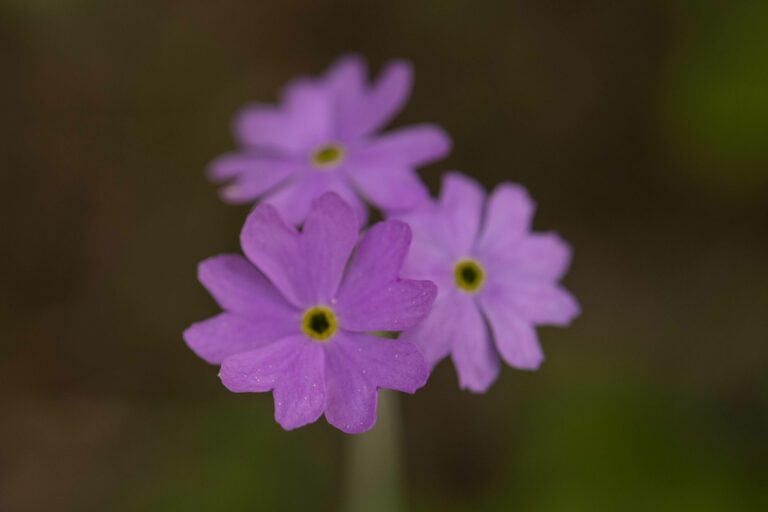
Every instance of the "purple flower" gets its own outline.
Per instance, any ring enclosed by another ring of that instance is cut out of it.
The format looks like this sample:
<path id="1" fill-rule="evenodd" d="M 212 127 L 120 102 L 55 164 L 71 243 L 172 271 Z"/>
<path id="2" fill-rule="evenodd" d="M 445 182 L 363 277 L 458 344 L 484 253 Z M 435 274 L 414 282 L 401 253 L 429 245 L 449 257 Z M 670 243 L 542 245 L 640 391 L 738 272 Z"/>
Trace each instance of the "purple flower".
<path id="1" fill-rule="evenodd" d="M 274 205 L 287 222 L 296 226 L 303 221 L 313 200 L 326 191 L 335 191 L 353 207 L 362 226 L 367 218 L 367 209 L 361 197 L 385 212 L 407 211 L 427 198 L 427 192 L 414 169 L 443 157 L 450 151 L 450 138 L 437 126 L 425 124 L 401 128 L 383 135 L 374 134 L 396 115 L 410 95 L 412 70 L 407 62 L 395 61 L 386 66 L 374 84 L 367 85 L 365 63 L 359 56 L 346 56 L 337 61 L 320 79 L 302 77 L 293 81 L 283 90 L 282 103 L 279 107 L 260 104 L 248 105 L 235 117 L 234 134 L 243 150 L 217 158 L 210 167 L 210 177 L 217 182 L 231 182 L 220 191 L 224 200 L 232 203 L 253 202 L 260 198 Z"/>
<path id="2" fill-rule="evenodd" d="M 250 213 L 241 232 L 241 246 L 247 258 L 225 254 L 201 262 L 198 277 L 225 312 L 187 328 L 183 338 L 194 352 L 209 363 L 221 365 L 220 379 L 233 392 L 274 392 L 276 421 L 288 431 L 315 421 L 324 413 L 330 424 L 349 434 L 369 430 L 375 422 L 377 388 L 388 388 L 411 393 L 424 384 L 429 372 L 419 348 L 410 341 L 377 337 L 366 333 L 374 331 L 399 331 L 413 326 L 428 313 L 437 293 L 435 285 L 428 281 L 405 280 L 398 277 L 412 238 L 409 227 L 401 221 L 386 221 L 371 227 L 358 243 L 358 224 L 351 208 L 336 193 L 326 193 L 312 203 L 301 234 L 284 222 L 273 205 L 262 204 Z"/>
<path id="3" fill-rule="evenodd" d="M 508 183 L 500 184 L 485 204 L 485 192 L 478 183 L 458 173 L 451 173 L 444 178 L 440 200 L 402 217 L 413 228 L 414 240 L 402 274 L 432 280 L 438 285 L 439 293 L 431 312 L 425 320 L 400 337 L 420 343 L 428 363 L 433 365 L 450 354 L 459 377 L 460 387 L 483 393 L 495 380 L 499 371 L 499 355 L 507 364 L 520 369 L 536 369 L 544 359 L 534 326 L 545 324 L 566 326 L 580 312 L 576 300 L 557 283 L 569 267 L 570 247 L 554 233 L 530 233 L 534 205 L 524 188 Z"/>

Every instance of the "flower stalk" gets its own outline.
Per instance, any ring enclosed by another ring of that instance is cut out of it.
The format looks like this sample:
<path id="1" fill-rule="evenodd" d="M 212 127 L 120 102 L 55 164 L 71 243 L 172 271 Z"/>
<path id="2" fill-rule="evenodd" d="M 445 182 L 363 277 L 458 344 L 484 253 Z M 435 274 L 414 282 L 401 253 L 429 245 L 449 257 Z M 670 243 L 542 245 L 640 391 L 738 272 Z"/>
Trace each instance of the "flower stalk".
<path id="1" fill-rule="evenodd" d="M 362 435 L 348 437 L 345 476 L 345 502 L 343 510 L 347 512 L 390 512 L 402 510 L 403 501 L 402 490 L 403 473 L 402 468 L 402 444 L 401 417 L 397 393 L 382 389 L 379 393 L 377 421 L 375 427 L 370 431 Z"/>

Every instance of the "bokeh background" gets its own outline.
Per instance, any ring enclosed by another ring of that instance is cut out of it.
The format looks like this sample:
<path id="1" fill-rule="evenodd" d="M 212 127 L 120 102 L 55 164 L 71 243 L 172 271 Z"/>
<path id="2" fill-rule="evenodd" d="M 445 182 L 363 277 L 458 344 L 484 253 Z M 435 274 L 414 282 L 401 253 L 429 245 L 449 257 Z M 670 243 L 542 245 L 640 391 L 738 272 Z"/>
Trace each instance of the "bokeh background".
<path id="1" fill-rule="evenodd" d="M 583 314 L 570 329 L 539 329 L 548 359 L 538 373 L 505 370 L 491 392 L 478 397 L 459 391 L 451 364 L 440 364 L 426 389 L 401 399 L 404 508 L 411 511 L 768 511 L 768 3 L 760 0 L 491 1 L 426 0 L 363 2 L 292 0 L 3 0 L 0 4 L 0 149 L 0 226 L 0 511 L 335 510 L 344 505 L 347 438 L 323 422 L 286 434 L 275 424 L 269 395 L 231 395 L 219 384 L 215 370 L 196 358 L 181 342 L 182 328 L 217 311 L 195 277 L 196 262 L 215 253 L 237 250 L 237 234 L 248 208 L 223 205 L 202 173 L 211 158 L 234 147 L 228 128 L 232 112 L 250 100 L 276 101 L 280 85 L 299 73 L 318 73 L 342 52 L 359 51 L 377 71 L 389 57 L 410 58 L 416 69 L 415 94 L 395 124 L 435 121 L 451 132 L 456 146 L 450 158 L 421 172 L 435 192 L 442 169 L 463 169 L 489 187 L 507 179 L 525 184 L 539 204 L 535 228 L 558 231 L 575 246 L 575 261 L 565 283 L 582 302 Z"/>

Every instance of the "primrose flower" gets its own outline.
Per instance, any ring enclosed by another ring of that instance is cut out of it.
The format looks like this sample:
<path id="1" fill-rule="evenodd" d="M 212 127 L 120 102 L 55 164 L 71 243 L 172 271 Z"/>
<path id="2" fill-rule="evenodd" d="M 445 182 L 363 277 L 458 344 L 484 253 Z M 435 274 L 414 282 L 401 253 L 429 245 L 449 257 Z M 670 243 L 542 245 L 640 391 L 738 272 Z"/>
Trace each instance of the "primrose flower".
<path id="1" fill-rule="evenodd" d="M 544 324 L 565 326 L 579 314 L 579 306 L 573 297 L 557 283 L 569 267 L 570 247 L 554 233 L 530 233 L 534 206 L 525 189 L 505 182 L 495 189 L 486 203 L 484 189 L 474 181 L 458 173 L 450 173 L 444 177 L 440 199 L 401 218 L 412 226 L 414 239 L 402 275 L 431 279 L 438 285 L 439 293 L 431 312 L 425 320 L 400 337 L 418 342 L 429 364 L 433 365 L 450 354 L 459 377 L 460 387 L 476 392 L 485 392 L 499 373 L 499 355 L 507 364 L 520 369 L 536 369 L 544 359 L 534 326 Z"/>
<path id="2" fill-rule="evenodd" d="M 224 254 L 201 262 L 198 277 L 225 312 L 187 328 L 183 338 L 194 352 L 209 363 L 221 365 L 220 377 L 224 385 L 233 392 L 273 392 L 276 420 L 287 431 L 315 421 L 324 413 L 328 422 L 348 434 L 369 430 L 374 423 L 378 387 L 412 393 L 425 383 L 429 371 L 419 348 L 410 341 L 372 336 L 372 331 L 399 331 L 413 326 L 427 314 L 437 294 L 435 285 L 428 281 L 400 279 L 399 274 L 411 240 L 410 227 L 398 220 L 386 221 L 372 226 L 358 243 L 358 224 L 351 207 L 332 191 L 313 201 L 301 234 L 284 222 L 274 205 L 261 204 L 250 213 L 241 232 L 241 245 L 246 257 Z"/>
<path id="3" fill-rule="evenodd" d="M 230 183 L 221 189 L 221 198 L 230 203 L 245 203 L 260 200 L 273 204 L 288 223 L 298 225 L 304 220 L 312 200 L 329 190 L 336 192 L 353 207 L 362 226 L 368 218 L 364 199 L 385 212 L 405 212 L 428 198 L 427 191 L 415 171 L 417 167 L 444 157 L 449 152 L 451 144 L 448 135 L 436 125 L 422 124 L 398 129 L 383 135 L 374 134 L 399 112 L 410 94 L 412 69 L 405 61 L 394 61 L 386 66 L 375 83 L 369 86 L 366 79 L 366 65 L 358 55 L 340 58 L 321 78 L 298 78 L 283 90 L 281 106 L 256 104 L 245 107 L 235 118 L 234 135 L 242 150 L 218 158 L 210 165 L 209 174 L 214 181 Z"/>

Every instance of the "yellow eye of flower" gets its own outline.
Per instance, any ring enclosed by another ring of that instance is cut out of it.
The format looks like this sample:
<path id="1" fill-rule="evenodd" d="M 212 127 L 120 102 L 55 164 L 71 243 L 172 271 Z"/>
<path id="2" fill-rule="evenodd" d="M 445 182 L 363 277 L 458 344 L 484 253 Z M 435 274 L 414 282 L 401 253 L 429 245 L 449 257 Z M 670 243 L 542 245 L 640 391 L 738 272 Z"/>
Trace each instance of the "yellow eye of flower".
<path id="1" fill-rule="evenodd" d="M 337 144 L 325 144 L 316 149 L 311 156 L 311 161 L 312 165 L 318 168 L 329 168 L 337 166 L 345 158 L 345 152 L 343 147 Z"/>
<path id="2" fill-rule="evenodd" d="M 468 292 L 476 292 L 483 284 L 485 277 L 484 271 L 478 262 L 471 260 L 461 260 L 456 266 L 454 272 L 454 276 L 457 287 L 462 290 Z"/>
<path id="3" fill-rule="evenodd" d="M 326 307 L 322 306 L 315 306 L 306 310 L 303 316 L 302 323 L 302 331 L 310 338 L 317 341 L 324 341 L 330 338 L 337 331 L 337 324 L 333 311 Z"/>

